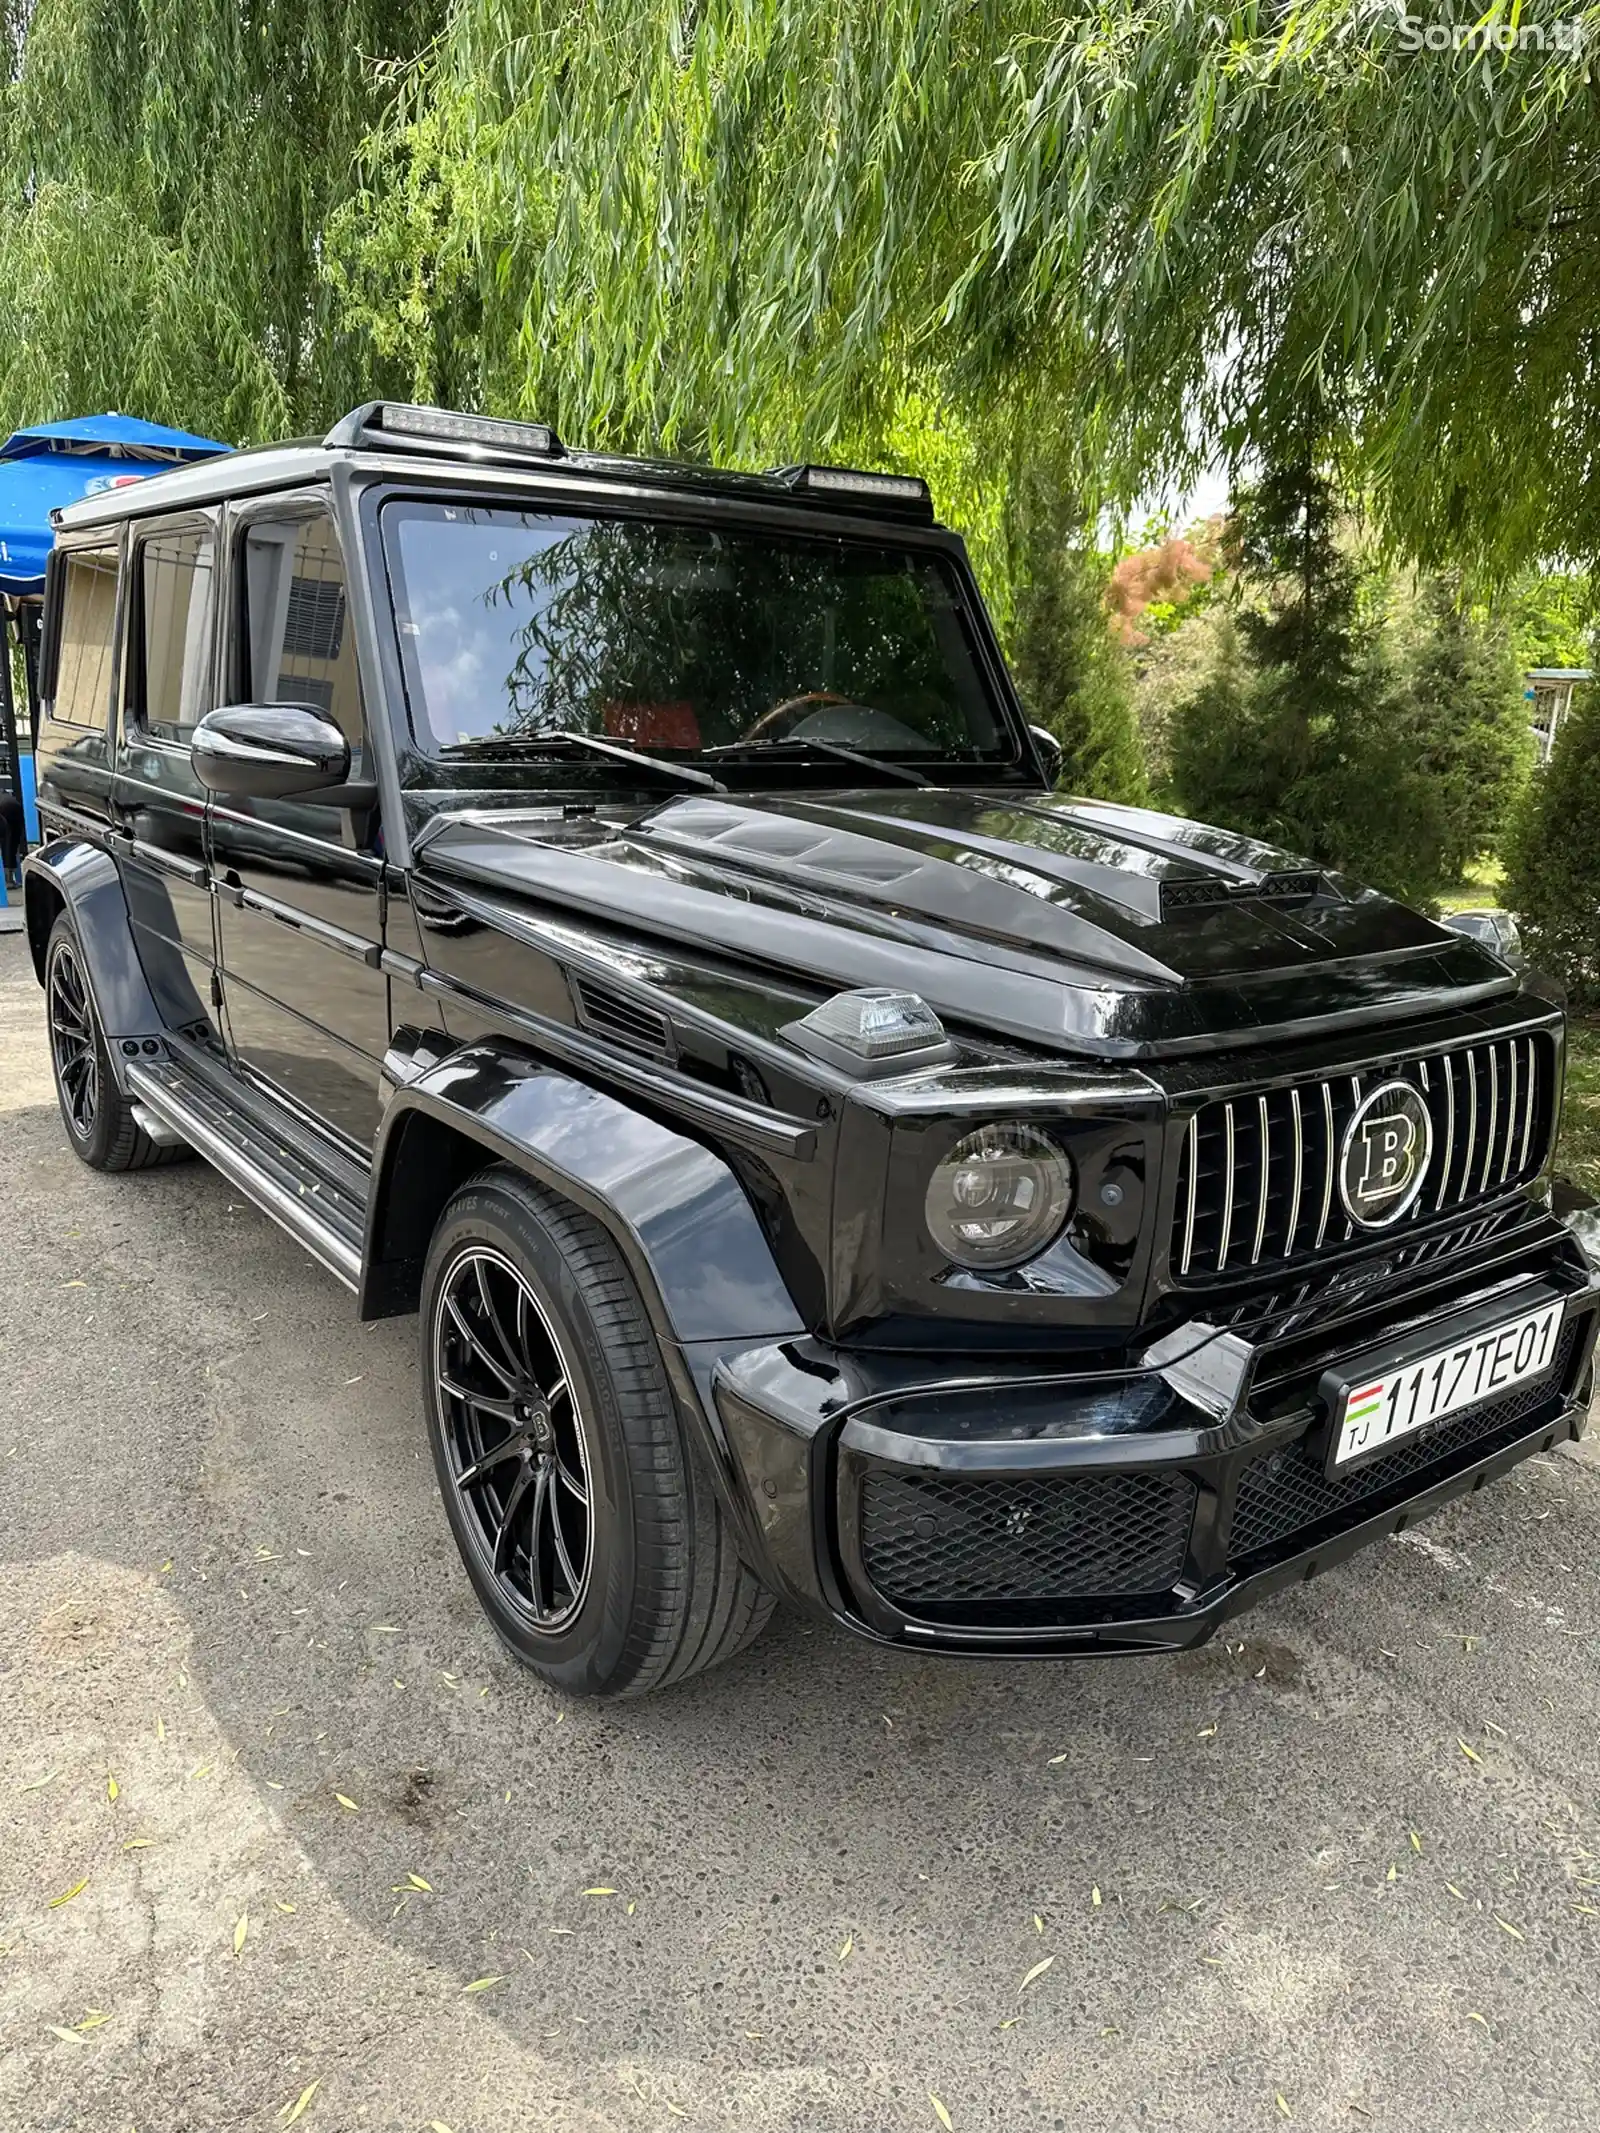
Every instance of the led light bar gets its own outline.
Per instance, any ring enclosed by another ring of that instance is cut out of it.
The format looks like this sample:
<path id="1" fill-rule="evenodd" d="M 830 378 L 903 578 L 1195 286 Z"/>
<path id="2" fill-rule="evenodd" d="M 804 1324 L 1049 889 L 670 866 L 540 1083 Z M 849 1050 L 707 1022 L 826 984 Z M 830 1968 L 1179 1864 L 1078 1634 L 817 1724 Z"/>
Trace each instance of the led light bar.
<path id="1" fill-rule="evenodd" d="M 832 466 L 803 465 L 780 471 L 789 477 L 793 486 L 804 490 L 876 497 L 927 506 L 932 502 L 927 482 L 918 476 L 887 474 Z"/>
<path id="2" fill-rule="evenodd" d="M 476 444 L 521 455 L 555 456 L 563 449 L 553 429 L 548 425 L 472 415 L 409 404 L 381 403 L 372 418 L 372 425 L 388 435 L 446 442 Z"/>

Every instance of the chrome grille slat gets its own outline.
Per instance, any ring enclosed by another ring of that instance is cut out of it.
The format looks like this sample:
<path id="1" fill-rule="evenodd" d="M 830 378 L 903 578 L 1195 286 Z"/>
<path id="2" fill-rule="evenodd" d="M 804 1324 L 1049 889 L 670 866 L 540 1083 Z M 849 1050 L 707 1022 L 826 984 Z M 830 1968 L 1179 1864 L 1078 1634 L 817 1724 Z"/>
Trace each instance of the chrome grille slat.
<path id="1" fill-rule="evenodd" d="M 1267 1219 L 1270 1157 L 1270 1135 L 1267 1098 L 1264 1094 L 1258 1100 L 1260 1143 L 1260 1178 L 1256 1226 L 1250 1264 L 1258 1264 L 1261 1257 Z"/>
<path id="2" fill-rule="evenodd" d="M 1332 1097 L 1330 1084 L 1324 1082 L 1321 1086 L 1325 1124 L 1324 1163 L 1324 1185 L 1321 1211 L 1314 1250 L 1320 1250 L 1325 1239 L 1331 1207 L 1335 1168 Z"/>
<path id="3" fill-rule="evenodd" d="M 1472 1051 L 1466 1054 L 1466 1076 L 1468 1080 L 1468 1148 L 1461 1158 L 1461 1189 L 1457 1194 L 1457 1199 L 1465 1199 L 1472 1176 L 1472 1160 L 1478 1151 L 1478 1059 Z"/>
<path id="4" fill-rule="evenodd" d="M 1304 1133 L 1299 1087 L 1292 1087 L 1290 1091 L 1292 1121 L 1292 1150 L 1293 1162 L 1290 1212 L 1287 1224 L 1284 1257 L 1292 1256 L 1299 1223 L 1303 1179 Z"/>
<path id="5" fill-rule="evenodd" d="M 1500 1182 L 1504 1184 L 1510 1172 L 1518 1118 L 1518 1060 L 1516 1040 L 1508 1040 L 1510 1087 L 1507 1111 L 1507 1125 L 1504 1154 L 1500 1172 Z"/>
<path id="6" fill-rule="evenodd" d="M 1528 1167 L 1528 1151 L 1533 1127 L 1536 1103 L 1536 1063 L 1535 1040 L 1530 1036 L 1527 1040 L 1528 1048 L 1527 1087 L 1522 1145 L 1518 1163 L 1518 1175 L 1524 1174 Z"/>
<path id="7" fill-rule="evenodd" d="M 1492 1043 L 1488 1048 L 1489 1089 L 1488 1123 L 1482 1175 L 1478 1188 L 1480 1192 L 1487 1190 L 1491 1173 L 1499 1120 L 1499 1094 L 1498 1047 Z"/>
<path id="8" fill-rule="evenodd" d="M 1431 1175 L 1405 1226 L 1492 1198 L 1532 1177 L 1543 1159 L 1551 1119 L 1556 1050 L 1550 1035 L 1540 1033 L 1467 1042 L 1433 1055 L 1391 1055 L 1354 1073 L 1282 1083 L 1198 1101 L 1183 1124 L 1170 1253 L 1179 1279 L 1203 1280 L 1224 1273 L 1238 1280 L 1265 1263 L 1304 1262 L 1318 1252 L 1379 1238 L 1349 1221 L 1338 1187 L 1341 1144 L 1364 1093 L 1391 1079 L 1404 1079 L 1421 1095 L 1433 1124 Z M 1451 1233 L 1450 1249 L 1459 1249 L 1460 1226 Z"/>

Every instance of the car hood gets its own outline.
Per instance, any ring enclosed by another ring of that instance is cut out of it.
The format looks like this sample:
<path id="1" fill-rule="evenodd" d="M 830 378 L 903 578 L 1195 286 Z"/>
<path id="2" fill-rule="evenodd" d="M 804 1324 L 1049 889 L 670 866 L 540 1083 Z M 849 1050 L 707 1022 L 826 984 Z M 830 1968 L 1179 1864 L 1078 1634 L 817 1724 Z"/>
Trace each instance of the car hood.
<path id="1" fill-rule="evenodd" d="M 1253 840 L 1152 811 L 1049 796 L 932 788 L 890 792 L 676 797 L 626 823 L 562 819 L 558 809 L 468 809 L 435 817 L 416 841 L 420 875 L 474 886 L 511 919 L 529 900 L 780 973 L 789 987 L 895 986 L 918 992 L 954 1024 L 1064 1050 L 1130 1057 L 1197 1050 L 1225 1038 L 1245 1042 L 1469 1005 L 1515 990 L 1516 978 L 1485 948 L 1392 901 Z"/>

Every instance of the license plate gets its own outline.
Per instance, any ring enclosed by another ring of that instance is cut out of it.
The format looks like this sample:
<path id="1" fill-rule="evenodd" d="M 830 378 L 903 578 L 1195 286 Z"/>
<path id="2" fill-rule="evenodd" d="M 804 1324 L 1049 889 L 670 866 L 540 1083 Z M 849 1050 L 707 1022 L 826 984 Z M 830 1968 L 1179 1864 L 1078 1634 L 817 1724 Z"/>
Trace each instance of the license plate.
<path id="1" fill-rule="evenodd" d="M 1565 1305 L 1557 1301 L 1391 1371 L 1349 1386 L 1336 1413 L 1329 1466 L 1333 1472 L 1375 1456 L 1430 1425 L 1536 1377 L 1551 1367 Z"/>

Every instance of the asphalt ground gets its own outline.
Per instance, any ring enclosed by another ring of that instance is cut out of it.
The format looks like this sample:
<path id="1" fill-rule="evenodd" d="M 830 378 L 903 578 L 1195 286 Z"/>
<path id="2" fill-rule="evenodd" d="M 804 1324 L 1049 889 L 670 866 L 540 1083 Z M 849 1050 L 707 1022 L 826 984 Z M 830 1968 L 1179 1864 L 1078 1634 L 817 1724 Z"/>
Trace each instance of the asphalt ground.
<path id="1" fill-rule="evenodd" d="M 346 1294 L 201 1164 L 113 1179 L 79 1166 L 57 1121 L 25 944 L 0 938 L 0 2126 L 77 2133 L 283 2127 L 424 2132 L 899 2133 L 899 2129 L 1366 2127 L 1498 2132 L 1600 2126 L 1600 1464 L 1556 1455 L 1245 1619 L 1230 1639 L 1179 1659 L 1002 1667 L 886 1655 L 786 1616 L 728 1668 L 652 1701 L 603 1709 L 564 1702 L 512 1666 L 478 1617 L 438 1507 L 414 1392 L 414 1321 L 360 1327 Z"/>

